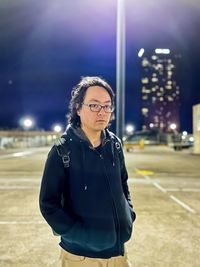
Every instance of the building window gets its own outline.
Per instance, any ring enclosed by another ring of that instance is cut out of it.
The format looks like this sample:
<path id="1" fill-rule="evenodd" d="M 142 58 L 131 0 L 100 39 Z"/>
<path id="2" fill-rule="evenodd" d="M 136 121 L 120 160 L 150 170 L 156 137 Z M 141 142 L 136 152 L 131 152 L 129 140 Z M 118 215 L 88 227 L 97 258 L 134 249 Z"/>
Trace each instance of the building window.
<path id="1" fill-rule="evenodd" d="M 149 80 L 146 76 L 145 78 L 141 78 L 143 79 L 141 80 L 143 84 L 147 84 L 149 81 Z"/>
<path id="2" fill-rule="evenodd" d="M 142 112 L 144 115 L 148 113 L 149 109 L 148 111 L 148 108 L 142 108 Z"/>

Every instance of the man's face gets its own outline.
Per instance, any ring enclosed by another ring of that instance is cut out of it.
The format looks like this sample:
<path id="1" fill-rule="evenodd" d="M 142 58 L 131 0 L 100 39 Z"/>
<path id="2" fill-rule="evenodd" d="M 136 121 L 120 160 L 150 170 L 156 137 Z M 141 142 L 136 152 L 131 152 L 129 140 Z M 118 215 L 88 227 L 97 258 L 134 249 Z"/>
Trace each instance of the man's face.
<path id="1" fill-rule="evenodd" d="M 81 124 L 81 128 L 85 131 L 91 131 L 95 132 L 97 131 L 101 131 L 106 128 L 110 120 L 111 114 L 112 113 L 106 113 L 103 108 L 98 112 L 91 111 L 90 107 L 87 105 L 93 104 L 105 106 L 111 106 L 112 105 L 110 96 L 107 91 L 103 88 L 99 86 L 92 86 L 87 89 L 83 103 L 84 103 L 78 111 L 77 113 L 80 117 Z"/>

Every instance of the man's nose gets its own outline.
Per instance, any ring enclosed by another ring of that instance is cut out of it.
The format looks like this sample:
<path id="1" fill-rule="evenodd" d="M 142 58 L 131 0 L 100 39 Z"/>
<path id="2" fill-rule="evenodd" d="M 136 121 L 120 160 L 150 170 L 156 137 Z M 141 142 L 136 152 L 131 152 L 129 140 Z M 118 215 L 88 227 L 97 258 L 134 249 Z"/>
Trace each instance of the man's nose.
<path id="1" fill-rule="evenodd" d="M 105 109 L 104 111 L 104 107 L 101 107 L 100 112 L 99 110 L 98 115 L 106 114 Z"/>

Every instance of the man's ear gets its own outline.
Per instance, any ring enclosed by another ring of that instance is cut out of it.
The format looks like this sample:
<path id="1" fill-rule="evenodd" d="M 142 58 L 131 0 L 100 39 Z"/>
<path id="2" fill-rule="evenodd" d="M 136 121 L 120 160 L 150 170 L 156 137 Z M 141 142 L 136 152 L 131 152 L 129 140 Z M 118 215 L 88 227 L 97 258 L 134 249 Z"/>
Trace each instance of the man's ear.
<path id="1" fill-rule="evenodd" d="M 77 114 L 78 115 L 80 116 L 80 107 L 78 103 L 76 104 Z"/>

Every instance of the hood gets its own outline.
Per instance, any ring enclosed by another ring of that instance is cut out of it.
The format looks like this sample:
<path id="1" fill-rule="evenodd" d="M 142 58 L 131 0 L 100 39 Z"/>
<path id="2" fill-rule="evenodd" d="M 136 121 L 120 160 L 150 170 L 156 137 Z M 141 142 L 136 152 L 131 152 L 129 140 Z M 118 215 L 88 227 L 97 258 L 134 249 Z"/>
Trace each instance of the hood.
<path id="1" fill-rule="evenodd" d="M 68 125 L 65 132 L 66 134 L 68 131 L 72 131 L 75 135 L 76 136 L 84 142 L 89 143 L 87 144 L 91 147 L 93 147 L 90 141 L 85 134 L 83 130 L 79 127 L 76 128 L 71 125 Z M 110 138 L 109 132 L 106 128 L 105 130 L 102 130 L 101 135 L 102 145 L 104 145 L 108 140 L 109 142 Z"/>

